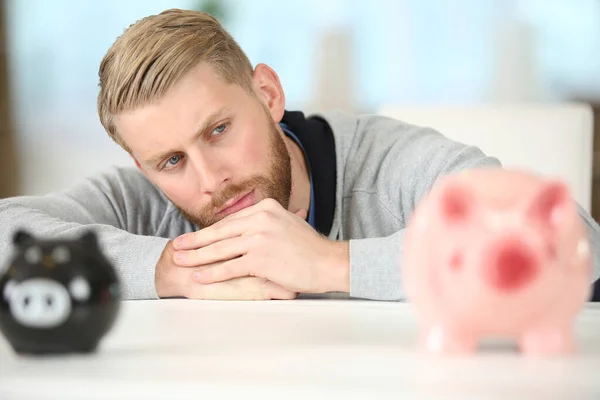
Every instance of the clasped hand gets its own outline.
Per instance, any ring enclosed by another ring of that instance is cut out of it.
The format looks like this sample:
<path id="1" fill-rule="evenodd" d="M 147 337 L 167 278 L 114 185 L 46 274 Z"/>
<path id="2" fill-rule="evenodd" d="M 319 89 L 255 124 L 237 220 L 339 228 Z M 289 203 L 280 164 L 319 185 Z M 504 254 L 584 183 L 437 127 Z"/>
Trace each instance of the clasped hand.
<path id="1" fill-rule="evenodd" d="M 198 284 L 209 285 L 245 277 L 261 278 L 290 292 L 299 293 L 323 293 L 331 291 L 348 291 L 349 281 L 349 257 L 348 243 L 331 241 L 318 233 L 305 221 L 307 211 L 301 210 L 295 214 L 285 210 L 276 200 L 266 199 L 258 203 L 229 216 L 204 229 L 182 235 L 173 241 L 173 262 L 176 266 L 192 269 L 191 278 Z"/>

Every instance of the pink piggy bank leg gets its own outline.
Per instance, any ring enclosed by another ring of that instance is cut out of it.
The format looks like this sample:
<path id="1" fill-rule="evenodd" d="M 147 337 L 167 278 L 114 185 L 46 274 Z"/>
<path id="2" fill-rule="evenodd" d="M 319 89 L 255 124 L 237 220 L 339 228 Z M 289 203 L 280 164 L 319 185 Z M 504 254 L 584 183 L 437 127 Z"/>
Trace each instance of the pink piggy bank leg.
<path id="1" fill-rule="evenodd" d="M 420 347 L 428 353 L 439 354 L 466 354 L 476 352 L 478 344 L 478 339 L 473 333 L 461 328 L 441 324 L 437 325 L 426 325 L 421 332 L 420 343 Z"/>
<path id="2" fill-rule="evenodd" d="M 519 342 L 522 353 L 533 355 L 559 355 L 573 353 L 576 349 L 576 344 L 572 325 L 566 324 L 558 325 L 542 325 L 531 328 L 523 333 Z"/>

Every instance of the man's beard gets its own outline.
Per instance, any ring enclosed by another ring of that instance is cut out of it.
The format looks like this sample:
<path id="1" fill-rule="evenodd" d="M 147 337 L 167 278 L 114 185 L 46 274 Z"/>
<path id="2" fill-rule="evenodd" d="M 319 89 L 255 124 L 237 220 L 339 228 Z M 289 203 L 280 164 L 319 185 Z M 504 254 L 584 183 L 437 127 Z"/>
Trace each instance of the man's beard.
<path id="1" fill-rule="evenodd" d="M 253 190 L 262 194 L 267 198 L 271 198 L 279 202 L 286 210 L 289 205 L 292 184 L 290 155 L 284 141 L 269 113 L 267 117 L 269 125 L 269 157 L 271 161 L 269 169 L 265 175 L 255 175 L 242 182 L 231 184 L 222 190 L 214 194 L 210 202 L 199 210 L 195 212 L 186 211 L 176 205 L 182 214 L 191 222 L 202 228 L 209 226 L 223 218 L 215 215 L 216 211 L 222 208 L 227 201 L 239 195 L 245 194 Z"/>

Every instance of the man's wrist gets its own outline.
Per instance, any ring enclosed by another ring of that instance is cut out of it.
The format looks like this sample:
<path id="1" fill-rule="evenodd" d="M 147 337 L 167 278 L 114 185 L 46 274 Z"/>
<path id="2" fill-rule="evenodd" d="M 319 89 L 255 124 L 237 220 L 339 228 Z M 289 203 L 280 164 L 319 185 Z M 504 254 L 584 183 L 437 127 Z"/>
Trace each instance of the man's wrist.
<path id="1" fill-rule="evenodd" d="M 327 256 L 324 261 L 324 265 L 320 268 L 325 272 L 324 279 L 323 292 L 340 292 L 349 293 L 350 289 L 350 266 L 349 245 L 349 241 L 329 241 L 330 249 Z"/>
<path id="2" fill-rule="evenodd" d="M 172 262 L 172 258 L 174 253 L 173 241 L 169 241 L 166 245 L 159 259 L 155 268 L 155 286 L 156 292 L 159 298 L 171 297 L 177 295 L 170 290 L 170 288 L 165 283 L 166 279 L 165 278 L 166 271 Z"/>

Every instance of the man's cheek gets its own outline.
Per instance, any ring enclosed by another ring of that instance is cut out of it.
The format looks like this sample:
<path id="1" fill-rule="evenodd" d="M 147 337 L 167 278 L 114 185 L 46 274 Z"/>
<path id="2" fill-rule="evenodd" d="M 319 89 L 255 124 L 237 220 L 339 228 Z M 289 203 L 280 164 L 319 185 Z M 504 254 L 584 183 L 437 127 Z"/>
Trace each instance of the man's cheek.
<path id="1" fill-rule="evenodd" d="M 245 159 L 245 164 L 240 163 L 236 165 L 244 165 L 248 168 L 251 168 L 255 170 L 255 172 L 262 172 L 266 164 L 269 159 L 269 151 L 268 153 L 269 146 L 265 145 L 259 147 L 257 143 L 251 143 L 243 154 L 238 154 L 239 159 Z"/>

